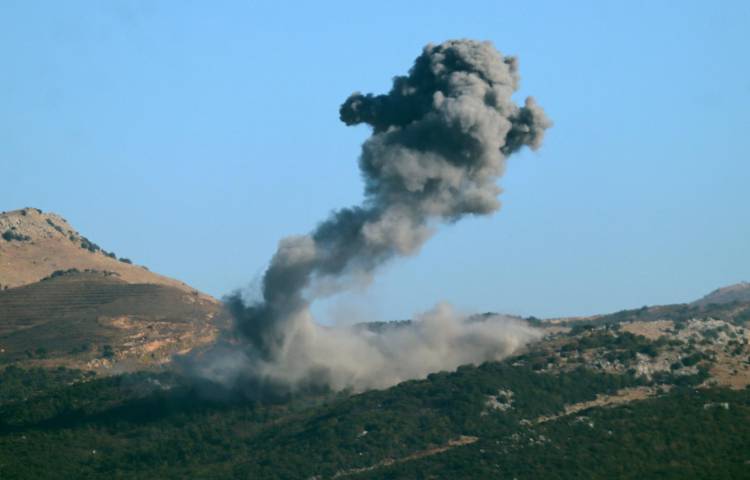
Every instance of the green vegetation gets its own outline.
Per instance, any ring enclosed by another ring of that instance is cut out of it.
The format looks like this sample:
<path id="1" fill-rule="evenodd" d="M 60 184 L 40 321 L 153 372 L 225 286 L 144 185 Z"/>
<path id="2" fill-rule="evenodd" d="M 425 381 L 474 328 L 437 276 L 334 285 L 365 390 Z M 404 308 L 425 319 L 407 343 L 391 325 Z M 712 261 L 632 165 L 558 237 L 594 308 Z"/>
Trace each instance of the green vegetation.
<path id="1" fill-rule="evenodd" d="M 11 227 L 13 228 L 7 230 L 1 235 L 4 240 L 9 242 L 14 241 L 30 241 L 31 237 L 27 235 L 21 234 L 15 231 L 15 227 Z"/>
<path id="2" fill-rule="evenodd" d="M 705 358 L 705 355 L 701 352 L 696 352 L 681 359 L 682 365 L 686 367 L 696 365 L 697 363 Z"/>
<path id="3" fill-rule="evenodd" d="M 65 233 L 62 227 L 61 227 L 53 222 L 51 219 L 47 218 L 46 221 L 49 225 L 55 229 L 55 230 L 64 235 Z"/>
<path id="4" fill-rule="evenodd" d="M 750 448 L 750 391 L 700 390 L 681 389 L 665 396 L 610 409 L 594 409 L 574 417 L 565 417 L 520 431 L 516 441 L 506 438 L 483 438 L 471 445 L 454 449 L 444 454 L 402 463 L 349 477 L 359 479 L 480 478 L 557 479 L 641 479 L 645 478 L 678 479 L 694 478 L 735 479 L 748 477 L 748 452 Z"/>
<path id="5" fill-rule="evenodd" d="M 56 270 L 46 277 L 43 278 L 39 281 L 47 281 L 56 278 L 68 275 L 72 275 L 77 274 L 82 272 L 76 268 L 71 268 L 64 270 Z"/>
<path id="6" fill-rule="evenodd" d="M 80 237 L 80 247 L 84 249 L 88 250 L 93 253 L 100 251 L 102 249 L 98 245 L 92 242 L 85 237 Z"/>
<path id="7" fill-rule="evenodd" d="M 315 474 L 327 479 L 342 470 L 364 468 L 390 458 L 400 458 L 444 444 L 462 435 L 476 436 L 483 442 L 501 441 L 523 431 L 524 420 L 561 413 L 565 405 L 594 399 L 598 395 L 642 383 L 629 375 L 606 375 L 580 369 L 560 374 L 535 373 L 531 368 L 505 362 L 458 368 L 458 372 L 431 374 L 426 380 L 406 382 L 390 389 L 351 396 L 340 394 L 298 396 L 280 404 L 266 404 L 238 399 L 211 402 L 201 391 L 217 392 L 215 386 L 205 389 L 168 374 L 135 374 L 101 379 L 59 387 L 59 382 L 21 402 L 9 402 L 0 408 L 0 473 L 12 478 L 108 477 L 127 478 L 309 478 Z M 500 389 L 513 391 L 512 408 L 501 413 L 486 406 L 488 395 L 496 395 Z"/>
<path id="8" fill-rule="evenodd" d="M 307 392 L 260 402 L 255 391 L 227 391 L 218 385 L 198 383 L 173 373 L 135 373 L 97 379 L 78 371 L 8 368 L 0 372 L 0 478 L 135 478 L 367 479 L 492 478 L 545 479 L 612 478 L 746 478 L 750 447 L 750 389 L 738 391 L 704 387 L 716 356 L 710 348 L 701 351 L 673 337 L 650 340 L 605 322 L 603 327 L 581 323 L 569 335 L 561 335 L 511 359 L 429 375 L 425 380 L 406 381 L 392 388 L 361 393 Z M 120 344 L 76 339 L 64 348 L 73 353 L 113 359 Z M 655 397 L 604 408 L 583 404 L 635 387 Z M 731 338 L 732 327 L 720 326 L 707 334 L 709 342 Z M 33 362 L 49 354 L 35 344 L 27 350 Z M 402 324 L 362 324 L 369 329 L 399 328 Z M 640 377 L 635 370 L 659 364 L 663 365 Z M 744 354 L 743 346 L 734 338 L 728 345 Z M 647 317 L 652 309 L 639 309 L 632 313 Z"/>
<path id="9" fill-rule="evenodd" d="M 104 358 L 113 358 L 115 354 L 113 349 L 111 345 L 105 344 L 107 345 L 103 345 L 101 352 L 101 357 Z"/>
<path id="10" fill-rule="evenodd" d="M 46 394 L 85 378 L 90 378 L 94 375 L 89 372 L 84 372 L 77 370 L 73 370 L 62 367 L 55 369 L 45 369 L 41 368 L 23 369 L 12 365 L 0 370 L 0 406 L 12 403 L 24 402 L 39 395 Z"/>
<path id="11" fill-rule="evenodd" d="M 76 268 L 72 268 L 64 270 L 56 270 L 46 277 L 43 278 L 39 281 L 48 281 L 60 277 L 68 276 L 72 276 L 80 274 L 97 274 L 105 277 L 114 276 L 119 276 L 119 274 L 115 272 L 92 269 L 88 269 L 80 270 Z"/>
<path id="12" fill-rule="evenodd" d="M 75 242 L 80 242 L 79 244 L 81 248 L 88 250 L 93 253 L 100 252 L 106 256 L 117 260 L 117 256 L 114 252 L 110 252 L 101 248 L 101 247 L 84 236 L 78 237 L 70 233 L 69 237 L 70 241 Z M 59 231 L 63 232 L 61 229 Z"/>
<path id="13" fill-rule="evenodd" d="M 652 341 L 640 335 L 635 335 L 629 332 L 619 332 L 615 335 L 608 331 L 597 331 L 582 337 L 577 344 L 577 348 L 582 350 L 598 348 L 608 348 L 614 350 L 622 350 L 646 354 L 652 357 L 656 355 L 659 347 L 667 342 L 665 336 L 656 341 Z"/>
<path id="14" fill-rule="evenodd" d="M 90 351 L 91 351 L 91 347 L 89 343 L 82 343 L 81 345 L 73 347 L 70 351 L 70 354 L 74 355 L 86 353 Z"/>

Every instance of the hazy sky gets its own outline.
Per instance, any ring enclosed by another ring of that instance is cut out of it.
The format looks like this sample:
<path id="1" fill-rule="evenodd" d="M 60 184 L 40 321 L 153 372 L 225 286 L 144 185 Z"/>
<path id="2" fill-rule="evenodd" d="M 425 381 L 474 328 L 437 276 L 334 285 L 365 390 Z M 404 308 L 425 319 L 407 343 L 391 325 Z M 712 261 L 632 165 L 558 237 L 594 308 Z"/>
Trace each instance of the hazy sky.
<path id="1" fill-rule="evenodd" d="M 57 212 L 100 246 L 217 296 L 257 281 L 281 237 L 309 231 L 333 209 L 359 203 L 363 189 L 356 161 L 367 127 L 348 128 L 338 120 L 338 106 L 354 91 L 386 93 L 394 75 L 405 74 L 425 43 L 465 37 L 492 41 L 502 53 L 519 55 L 522 86 L 517 99 L 533 94 L 555 123 L 539 152 L 514 155 L 502 183 L 501 212 L 442 228 L 418 256 L 388 265 L 368 291 L 329 301 L 315 308 L 322 322 L 343 316 L 389 319 L 405 318 L 444 299 L 464 309 L 548 316 L 599 313 L 647 304 L 689 301 L 721 285 L 750 279 L 750 154 L 750 2 L 497 2 L 351 2 L 3 1 L 0 11 L 0 211 L 32 206 Z"/>

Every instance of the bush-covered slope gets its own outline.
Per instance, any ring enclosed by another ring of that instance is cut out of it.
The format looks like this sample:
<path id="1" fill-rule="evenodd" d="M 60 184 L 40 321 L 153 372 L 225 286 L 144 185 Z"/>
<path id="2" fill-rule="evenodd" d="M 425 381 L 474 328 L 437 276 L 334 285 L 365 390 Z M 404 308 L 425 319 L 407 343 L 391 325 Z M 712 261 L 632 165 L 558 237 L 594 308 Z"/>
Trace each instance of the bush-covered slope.
<path id="1" fill-rule="evenodd" d="M 585 477 L 740 478 L 750 442 L 750 390 L 693 389 L 706 375 L 681 376 L 683 386 L 674 386 L 675 375 L 649 378 L 629 370 L 612 374 L 583 364 L 562 366 L 553 362 L 539 369 L 535 360 L 550 352 L 533 351 L 505 362 L 463 367 L 452 373 L 436 373 L 423 380 L 406 382 L 389 389 L 358 394 L 300 395 L 279 403 L 250 402 L 218 391 L 215 386 L 197 385 L 173 374 L 133 374 L 87 381 L 68 371 L 46 376 L 35 370 L 24 383 L 21 369 L 5 369 L 0 381 L 0 478 L 209 478 L 295 479 L 302 478 L 580 478 Z M 658 354 L 670 345 L 622 333 L 623 342 L 608 328 L 561 339 L 582 353 L 617 345 L 645 350 L 651 344 Z"/>

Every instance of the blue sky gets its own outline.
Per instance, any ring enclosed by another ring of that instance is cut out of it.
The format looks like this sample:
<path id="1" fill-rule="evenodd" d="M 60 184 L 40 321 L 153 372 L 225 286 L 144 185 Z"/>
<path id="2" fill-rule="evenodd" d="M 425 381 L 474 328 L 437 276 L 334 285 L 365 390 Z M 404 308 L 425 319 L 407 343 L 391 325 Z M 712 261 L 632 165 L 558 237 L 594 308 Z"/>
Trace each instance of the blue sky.
<path id="1" fill-rule="evenodd" d="M 330 300 L 315 307 L 322 322 L 344 315 L 399 319 L 444 300 L 468 310 L 548 316 L 600 313 L 649 304 L 689 301 L 719 286 L 750 278 L 750 224 L 748 213 L 750 126 L 750 2 L 366 2 L 330 2 L 0 1 L 0 211 L 32 206 L 60 213 L 87 236 L 105 248 L 218 296 L 257 281 L 281 236 L 307 232 L 332 209 L 360 202 L 363 189 L 355 161 L 368 128 L 347 128 L 338 119 L 338 107 L 352 91 L 385 93 L 393 76 L 405 73 L 425 43 L 457 38 L 491 40 L 502 53 L 520 56 L 522 85 L 518 100 L 533 94 L 555 123 L 541 150 L 514 156 L 503 179 L 502 211 L 490 218 L 472 218 L 442 229 L 418 255 L 386 266 L 370 289 Z"/>

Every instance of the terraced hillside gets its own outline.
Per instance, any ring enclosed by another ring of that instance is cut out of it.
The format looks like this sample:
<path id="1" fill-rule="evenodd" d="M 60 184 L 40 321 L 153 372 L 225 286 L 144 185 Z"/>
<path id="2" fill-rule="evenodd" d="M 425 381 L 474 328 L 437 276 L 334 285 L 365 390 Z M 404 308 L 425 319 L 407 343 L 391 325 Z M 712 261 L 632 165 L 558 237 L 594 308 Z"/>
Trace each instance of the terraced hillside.
<path id="1" fill-rule="evenodd" d="M 217 300 L 177 280 L 157 274 L 101 247 L 75 230 L 62 216 L 32 208 L 0 213 L 0 364 L 17 363 L 45 366 L 63 366 L 103 372 L 131 371 L 169 362 L 173 354 L 211 342 L 216 335 L 221 306 Z"/>
<path id="2" fill-rule="evenodd" d="M 87 272 L 70 271 L 27 286 L 0 291 L 0 362 L 23 362 L 46 365 L 62 364 L 83 369 L 106 370 L 115 367 L 130 369 L 167 362 L 173 353 L 189 349 L 212 341 L 216 333 L 214 322 L 220 309 L 216 302 L 209 301 L 197 293 L 189 293 L 171 286 L 151 284 L 131 284 L 121 280 L 117 274 L 91 271 Z"/>

